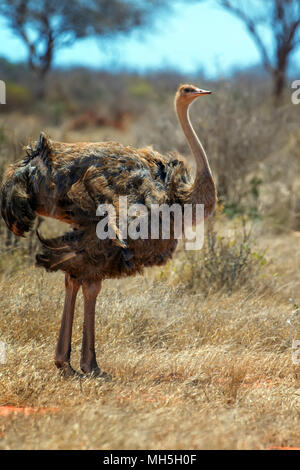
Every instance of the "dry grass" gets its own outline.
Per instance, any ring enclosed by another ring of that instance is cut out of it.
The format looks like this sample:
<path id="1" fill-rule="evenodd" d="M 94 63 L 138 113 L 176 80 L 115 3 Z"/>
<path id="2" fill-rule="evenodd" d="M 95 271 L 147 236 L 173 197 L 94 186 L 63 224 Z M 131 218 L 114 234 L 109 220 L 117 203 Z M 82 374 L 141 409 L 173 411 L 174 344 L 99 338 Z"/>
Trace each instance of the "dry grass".
<path id="1" fill-rule="evenodd" d="M 151 269 L 146 276 L 105 283 L 97 308 L 97 352 L 101 367 L 113 374 L 113 382 L 103 382 L 99 379 L 65 379 L 60 377 L 52 362 L 63 302 L 63 275 L 48 274 L 31 267 L 2 279 L 1 285 L 1 339 L 7 346 L 7 363 L 0 366 L 0 405 L 30 406 L 58 408 L 57 413 L 1 416 L 0 421 L 0 448 L 5 449 L 208 449 L 262 449 L 274 446 L 299 446 L 300 369 L 291 362 L 291 341 L 300 337 L 299 311 L 289 301 L 289 296 L 299 292 L 300 278 L 284 279 L 285 262 L 287 271 L 293 254 L 293 272 L 299 268 L 299 249 L 295 255 L 292 235 L 281 239 L 281 253 L 285 254 L 269 268 L 270 279 L 282 268 L 281 279 L 272 292 L 256 293 L 241 289 L 231 295 L 211 295 L 204 300 L 200 292 L 193 294 L 189 290 L 177 289 L 157 280 L 159 272 Z M 82 300 L 80 296 L 74 328 L 72 364 L 76 367 L 79 363 L 82 321 Z M 283 285 L 287 280 L 288 288 Z"/>

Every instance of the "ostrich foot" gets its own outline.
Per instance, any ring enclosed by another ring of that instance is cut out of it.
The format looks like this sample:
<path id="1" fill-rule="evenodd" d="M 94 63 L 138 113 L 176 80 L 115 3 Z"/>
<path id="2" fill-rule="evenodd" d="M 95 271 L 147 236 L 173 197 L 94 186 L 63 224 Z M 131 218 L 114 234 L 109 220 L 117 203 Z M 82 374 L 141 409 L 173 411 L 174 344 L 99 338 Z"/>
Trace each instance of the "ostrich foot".
<path id="1" fill-rule="evenodd" d="M 105 380 L 106 381 L 110 381 L 112 380 L 112 376 L 108 373 L 102 370 L 97 366 L 89 370 L 86 369 L 82 367 L 82 370 L 85 375 L 85 376 L 89 377 L 88 376 L 95 378 L 100 378 Z"/>
<path id="2" fill-rule="evenodd" d="M 81 375 L 77 372 L 77 371 L 73 369 L 70 363 L 70 362 L 55 361 L 55 364 L 58 369 L 63 377 L 72 377 Z"/>

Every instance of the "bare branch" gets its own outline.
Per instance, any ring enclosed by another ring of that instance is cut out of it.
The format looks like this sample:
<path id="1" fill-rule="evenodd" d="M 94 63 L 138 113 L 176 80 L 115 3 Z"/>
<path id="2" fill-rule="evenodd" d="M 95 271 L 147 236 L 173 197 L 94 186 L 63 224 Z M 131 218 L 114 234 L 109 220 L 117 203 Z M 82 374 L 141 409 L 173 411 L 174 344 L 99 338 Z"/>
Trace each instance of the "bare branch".
<path id="1" fill-rule="evenodd" d="M 286 80 L 286 76 L 291 54 L 300 44 L 300 13 L 300 0 L 265 0 L 261 3 L 253 1 L 247 1 L 247 9 L 243 8 L 243 2 L 240 0 L 215 0 L 219 5 L 233 14 L 243 22 L 254 41 L 261 55 L 263 64 L 266 69 L 271 72 L 274 80 L 274 95 L 278 97 L 282 94 Z M 266 44 L 264 37 L 260 29 L 262 25 L 268 28 L 273 37 L 273 51 L 270 46 Z"/>
<path id="2" fill-rule="evenodd" d="M 30 68 L 36 71 L 41 79 L 51 67 L 55 53 L 60 47 L 72 44 L 77 39 L 92 36 L 101 38 L 129 32 L 133 29 L 141 27 L 151 23 L 157 13 L 167 6 L 171 6 L 171 0 L 125 0 L 71 0 L 38 0 L 1 0 L 0 7 L 0 12 L 13 32 L 21 38 L 28 50 L 28 63 Z M 28 34 L 29 29 L 35 38 Z"/>
<path id="3" fill-rule="evenodd" d="M 261 53 L 264 65 L 267 69 L 272 69 L 271 61 L 266 47 L 261 38 L 257 30 L 255 22 L 240 8 L 234 5 L 228 0 L 219 0 L 220 5 L 231 12 L 236 16 L 242 20 L 255 41 L 257 46 Z"/>

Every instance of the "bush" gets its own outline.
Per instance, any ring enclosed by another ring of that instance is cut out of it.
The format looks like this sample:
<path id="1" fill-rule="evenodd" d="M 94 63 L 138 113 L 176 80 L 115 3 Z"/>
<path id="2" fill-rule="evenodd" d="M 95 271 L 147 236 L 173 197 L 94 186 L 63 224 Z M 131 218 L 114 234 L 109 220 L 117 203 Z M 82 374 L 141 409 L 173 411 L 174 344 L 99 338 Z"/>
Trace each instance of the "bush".
<path id="1" fill-rule="evenodd" d="M 257 280 L 266 261 L 263 253 L 256 252 L 253 248 L 254 243 L 251 239 L 251 229 L 247 228 L 245 220 L 235 223 L 232 235 L 218 235 L 215 221 L 211 220 L 208 224 L 203 248 L 199 252 L 191 251 L 185 251 L 181 253 L 161 271 L 160 277 L 168 280 L 178 285 L 195 293 L 201 293 L 205 296 L 218 292 L 223 292 L 230 295 L 234 291 L 243 287 L 252 289 L 255 282 Z"/>
<path id="2" fill-rule="evenodd" d="M 29 89 L 25 86 L 12 82 L 7 81 L 6 84 L 6 92 L 7 96 L 6 99 L 5 112 L 8 110 L 19 110 L 21 109 L 25 111 L 31 103 L 31 95 Z"/>
<path id="3" fill-rule="evenodd" d="M 207 150 L 217 182 L 219 198 L 223 202 L 241 207 L 253 203 L 253 182 L 260 180 L 261 164 L 271 153 L 276 146 L 277 140 L 277 130 L 281 125 L 280 115 L 275 119 L 274 114 L 270 108 L 258 102 L 256 96 L 251 94 L 247 90 L 239 93 L 234 93 L 234 86 L 224 86 L 225 90 L 219 92 L 217 96 L 213 95 L 210 99 L 206 101 L 203 107 L 200 123 L 199 135 L 203 138 L 204 145 Z"/>

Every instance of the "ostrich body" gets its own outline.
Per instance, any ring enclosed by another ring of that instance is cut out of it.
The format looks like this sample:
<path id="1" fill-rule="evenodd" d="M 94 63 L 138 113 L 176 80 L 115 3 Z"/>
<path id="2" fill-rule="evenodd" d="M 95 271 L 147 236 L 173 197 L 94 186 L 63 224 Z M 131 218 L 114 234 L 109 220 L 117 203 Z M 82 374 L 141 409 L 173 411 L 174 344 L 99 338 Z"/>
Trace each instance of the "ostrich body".
<path id="1" fill-rule="evenodd" d="M 204 217 L 213 214 L 217 198 L 215 185 L 205 152 L 189 120 L 188 107 L 197 97 L 211 93 L 191 85 L 181 85 L 175 96 L 175 106 L 178 118 L 196 161 L 196 175 L 193 181 L 185 162 L 171 156 L 163 156 L 150 148 L 138 149 L 111 142 L 91 143 L 63 143 L 51 141 L 42 133 L 35 146 L 27 148 L 27 155 L 24 160 L 11 166 L 5 174 L 1 189 L 2 201 L 2 215 L 7 225 L 16 235 L 21 236 L 30 229 L 37 214 L 55 218 L 73 225 L 73 230 L 59 237 L 46 240 L 39 236 L 42 246 L 41 252 L 36 256 L 36 264 L 50 271 L 61 270 L 65 272 L 65 301 L 60 331 L 55 356 L 55 363 L 58 368 L 74 373 L 70 364 L 72 325 L 77 291 L 82 287 L 84 302 L 84 326 L 80 366 L 83 372 L 103 376 L 97 364 L 94 343 L 95 303 L 104 279 L 132 275 L 142 272 L 144 267 L 165 264 L 173 255 L 177 242 L 171 230 L 169 239 L 133 239 L 129 238 L 124 241 L 114 226 L 115 237 L 101 240 L 96 236 L 96 227 L 100 217 L 96 215 L 98 204 L 113 204 L 118 217 L 119 211 L 118 202 L 120 196 L 127 196 L 129 204 L 142 204 L 150 209 L 152 204 L 193 204 L 204 204 Z"/>

